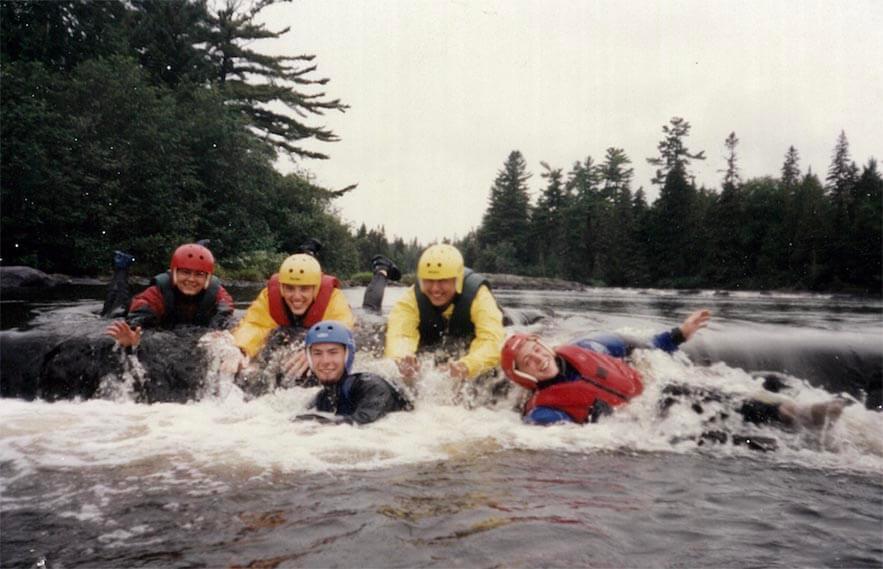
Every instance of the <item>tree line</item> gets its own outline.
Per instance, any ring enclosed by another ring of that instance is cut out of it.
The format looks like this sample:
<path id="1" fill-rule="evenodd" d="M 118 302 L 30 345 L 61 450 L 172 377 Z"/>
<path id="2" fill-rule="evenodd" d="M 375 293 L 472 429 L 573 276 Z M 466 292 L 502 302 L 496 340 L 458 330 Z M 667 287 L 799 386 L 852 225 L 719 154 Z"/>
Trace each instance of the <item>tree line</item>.
<path id="1" fill-rule="evenodd" d="M 323 241 L 322 261 L 328 270 L 344 276 L 368 269 L 373 254 L 391 256 L 406 272 L 413 270 L 423 244 L 387 236 L 383 227 L 351 229 L 337 217 L 332 200 L 353 188 L 329 189 L 318 186 L 305 171 L 284 175 L 273 167 L 278 155 L 323 160 L 327 155 L 315 149 L 338 139 L 334 132 L 314 124 L 327 112 L 346 112 L 348 105 L 324 93 L 329 79 L 318 76 L 313 55 L 273 56 L 255 50 L 256 40 L 282 37 L 288 29 L 270 30 L 258 22 L 260 13 L 277 0 L 161 0 L 24 2 L 0 1 L 0 228 L 0 263 L 27 264 L 49 271 L 91 275 L 109 270 L 110 251 L 123 248 L 137 256 L 139 270 L 148 275 L 163 268 L 176 244 L 206 237 L 228 276 L 262 279 L 310 236 Z M 543 189 L 536 203 L 530 203 L 527 162 L 518 150 L 509 155 L 492 186 L 488 207 L 480 227 L 457 242 L 471 266 L 484 271 L 560 277 L 593 284 L 632 286 L 881 290 L 881 177 L 872 158 L 861 169 L 851 159 L 845 133 L 839 137 L 825 182 L 812 172 L 801 173 L 797 149 L 788 148 L 780 175 L 742 181 L 739 174 L 736 135 L 727 138 L 728 160 L 719 191 L 696 186 L 688 166 L 705 155 L 686 148 L 690 123 L 677 117 L 664 127 L 658 156 L 647 159 L 658 168 L 653 182 L 661 187 L 658 199 L 649 205 L 643 188 L 632 189 L 634 170 L 623 148 L 609 148 L 599 163 L 589 156 L 567 171 L 541 162 Z"/>
<path id="2" fill-rule="evenodd" d="M 727 157 L 719 190 L 697 187 L 688 167 L 692 161 L 706 159 L 703 152 L 691 152 L 687 146 L 690 123 L 676 116 L 664 128 L 657 155 L 646 159 L 658 168 L 652 183 L 660 185 L 659 197 L 649 205 L 642 186 L 633 192 L 631 160 L 622 148 L 609 147 L 600 163 L 589 156 L 577 162 L 566 173 L 541 161 L 543 188 L 535 204 L 530 203 L 528 180 L 532 177 L 522 153 L 513 150 L 494 179 L 482 224 L 458 243 L 470 264 L 478 270 L 564 278 L 597 285 L 690 288 L 836 290 L 881 294 L 883 180 L 873 157 L 860 169 L 851 158 L 845 132 L 838 136 L 824 183 L 811 169 L 802 174 L 796 147 L 786 149 L 780 174 L 743 180 L 739 172 L 736 133 L 726 137 Z"/>
<path id="3" fill-rule="evenodd" d="M 2 263 L 34 265 L 42 270 L 83 274 L 109 271 L 111 250 L 124 249 L 138 257 L 138 268 L 148 274 L 163 268 L 176 244 L 207 237 L 222 266 L 232 273 L 258 277 L 278 267 L 278 262 L 310 236 L 324 241 L 323 260 L 330 269 L 345 275 L 367 265 L 350 230 L 334 213 L 331 200 L 352 188 L 331 190 L 317 186 L 307 174 L 280 174 L 273 166 L 278 155 L 322 159 L 328 156 L 310 148 L 338 139 L 329 129 L 312 124 L 325 112 L 346 112 L 347 105 L 326 95 L 312 55 L 272 56 L 253 50 L 255 40 L 284 36 L 288 29 L 271 31 L 257 21 L 258 14 L 275 0 L 208 2 L 201 0 L 148 0 L 112 1 L 67 0 L 48 2 L 0 2 L 0 79 L 0 200 L 2 204 Z"/>

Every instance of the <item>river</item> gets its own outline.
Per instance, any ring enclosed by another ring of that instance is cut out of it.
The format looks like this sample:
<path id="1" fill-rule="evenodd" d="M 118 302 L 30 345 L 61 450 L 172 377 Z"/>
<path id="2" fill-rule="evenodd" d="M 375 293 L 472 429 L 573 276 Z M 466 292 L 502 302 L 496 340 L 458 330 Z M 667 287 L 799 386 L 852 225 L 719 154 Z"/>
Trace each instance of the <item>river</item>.
<path id="1" fill-rule="evenodd" d="M 730 444 L 700 444 L 704 418 L 686 406 L 675 406 L 665 418 L 658 413 L 661 384 L 669 379 L 711 387 L 739 397 L 759 392 L 759 380 L 740 368 L 720 363 L 699 366 L 685 355 L 641 351 L 634 363 L 650 380 L 642 398 L 596 425 L 536 427 L 522 424 L 510 400 L 491 408 L 457 406 L 444 375 L 425 370 L 414 412 L 393 414 L 364 428 L 291 422 L 289 418 L 305 409 L 315 390 L 294 388 L 248 401 L 235 387 L 221 385 L 214 395 L 188 404 L 136 404 L 123 396 L 83 401 L 0 400 L 0 561 L 3 567 L 550 567 L 883 567 L 883 415 L 857 403 L 846 408 L 841 418 L 817 432 L 784 432 L 727 419 L 730 431 L 776 439 L 778 451 L 761 452 Z M 526 328 L 563 342 L 590 330 L 611 330 L 646 336 L 675 325 L 693 309 L 709 306 L 716 315 L 709 329 L 698 333 L 707 342 L 796 346 L 820 343 L 842 346 L 844 359 L 857 350 L 876 373 L 883 364 L 883 303 L 878 299 L 822 295 L 591 289 L 585 292 L 497 291 L 502 306 L 543 310 L 549 317 Z M 97 329 L 102 290 L 98 287 L 71 288 L 50 293 L 3 292 L 3 329 Z M 804 404 L 832 397 L 808 377 L 791 376 L 787 396 Z M 360 354 L 355 368 L 392 374 L 393 364 Z M 233 290 L 240 309 L 257 293 L 256 289 Z M 345 291 L 352 305 L 360 305 L 363 288 Z M 402 289 L 389 289 L 384 305 L 387 311 Z"/>

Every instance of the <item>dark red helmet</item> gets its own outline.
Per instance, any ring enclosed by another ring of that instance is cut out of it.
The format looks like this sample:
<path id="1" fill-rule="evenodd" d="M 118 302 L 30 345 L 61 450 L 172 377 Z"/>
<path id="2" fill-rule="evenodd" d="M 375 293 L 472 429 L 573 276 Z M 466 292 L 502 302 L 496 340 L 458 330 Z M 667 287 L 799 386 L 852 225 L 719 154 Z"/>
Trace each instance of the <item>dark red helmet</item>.
<path id="1" fill-rule="evenodd" d="M 214 272 L 214 259 L 212 254 L 206 247 L 192 243 L 179 246 L 175 251 L 171 259 L 170 268 L 173 271 L 177 269 L 188 269 L 194 271 L 199 271 L 211 274 Z"/>
<path id="2" fill-rule="evenodd" d="M 508 379 L 529 390 L 535 390 L 537 387 L 537 379 L 529 374 L 516 369 L 516 363 L 515 361 L 517 353 L 526 342 L 532 340 L 544 345 L 538 336 L 530 334 L 520 333 L 516 333 L 506 340 L 501 350 L 501 368 Z M 546 346 L 550 351 L 554 351 Z"/>

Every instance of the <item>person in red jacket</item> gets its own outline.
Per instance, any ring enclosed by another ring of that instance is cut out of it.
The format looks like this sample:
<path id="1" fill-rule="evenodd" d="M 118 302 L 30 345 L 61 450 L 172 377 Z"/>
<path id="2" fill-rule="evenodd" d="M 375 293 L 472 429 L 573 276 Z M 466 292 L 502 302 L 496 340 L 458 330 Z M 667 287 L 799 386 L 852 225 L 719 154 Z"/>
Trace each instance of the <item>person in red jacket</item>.
<path id="1" fill-rule="evenodd" d="M 532 392 L 523 409 L 523 419 L 526 423 L 544 425 L 562 422 L 593 423 L 617 407 L 627 404 L 643 392 L 644 385 L 642 375 L 624 360 L 635 347 L 655 348 L 671 353 L 707 325 L 712 313 L 703 309 L 690 314 L 680 326 L 656 335 L 648 345 L 637 345 L 625 337 L 604 333 L 553 348 L 544 343 L 538 336 L 520 333 L 507 338 L 501 352 L 501 368 L 508 379 Z M 746 423 L 812 427 L 820 427 L 838 418 L 847 402 L 840 399 L 809 405 L 801 405 L 789 400 L 768 402 L 750 397 L 733 402 L 736 411 Z M 726 396 L 703 388 L 684 385 L 666 385 L 662 391 L 665 398 L 660 405 L 663 411 L 682 398 L 725 400 Z M 695 404 L 693 409 L 702 414 Z"/>
<path id="2" fill-rule="evenodd" d="M 232 298 L 214 274 L 214 259 L 212 254 L 205 246 L 190 243 L 179 246 L 172 256 L 169 270 L 154 277 L 150 286 L 132 299 L 125 320 L 114 321 L 105 332 L 124 347 L 134 346 L 139 344 L 143 328 L 171 329 L 183 325 L 200 326 L 215 329 L 223 329 L 228 327 L 232 318 L 234 308 Z"/>

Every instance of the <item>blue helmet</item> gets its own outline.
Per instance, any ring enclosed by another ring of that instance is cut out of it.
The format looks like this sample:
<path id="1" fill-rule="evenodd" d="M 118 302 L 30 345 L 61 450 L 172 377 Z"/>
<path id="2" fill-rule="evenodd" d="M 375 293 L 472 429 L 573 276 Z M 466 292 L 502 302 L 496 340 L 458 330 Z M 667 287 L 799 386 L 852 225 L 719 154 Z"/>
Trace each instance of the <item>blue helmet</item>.
<path id="1" fill-rule="evenodd" d="M 341 322 L 329 320 L 325 320 L 313 325 L 308 331 L 305 338 L 305 343 L 309 360 L 309 346 L 314 344 L 327 343 L 335 343 L 345 346 L 347 353 L 345 364 L 345 371 L 348 376 L 351 372 L 355 356 L 356 347 L 352 332 Z M 312 361 L 310 360 L 310 366 L 312 367 Z"/>

